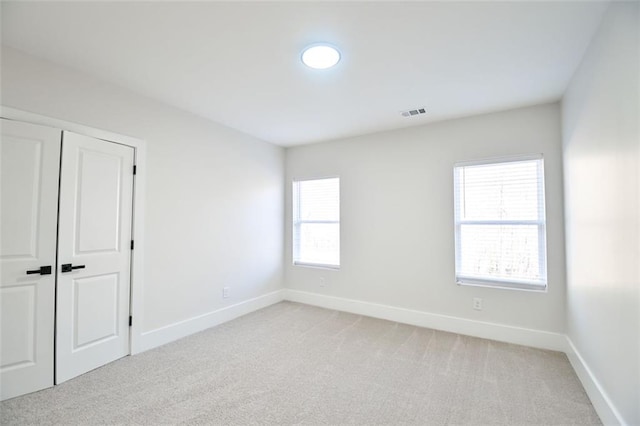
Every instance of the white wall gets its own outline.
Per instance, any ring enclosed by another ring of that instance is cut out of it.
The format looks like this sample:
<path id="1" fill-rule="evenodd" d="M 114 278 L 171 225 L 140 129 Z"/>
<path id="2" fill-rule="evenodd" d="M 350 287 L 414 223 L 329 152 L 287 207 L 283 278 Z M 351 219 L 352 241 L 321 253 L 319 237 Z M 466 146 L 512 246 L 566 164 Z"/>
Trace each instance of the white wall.
<path id="1" fill-rule="evenodd" d="M 639 3 L 613 3 L 609 9 L 563 99 L 562 112 L 566 207 L 567 260 L 568 283 L 567 302 L 568 336 L 619 415 L 629 425 L 640 425 L 640 206 L 640 135 L 638 129 L 640 118 L 640 82 Z M 602 415 L 604 421 L 616 421 Z"/>
<path id="2" fill-rule="evenodd" d="M 146 240 L 145 244 L 144 331 L 157 329 L 277 290 L 282 288 L 284 150 L 233 130 L 65 68 L 9 48 L 2 47 L 2 104 L 11 107 L 147 140 Z M 231 286 L 230 298 L 222 299 L 223 285 Z"/>
<path id="3" fill-rule="evenodd" d="M 287 180 L 285 286 L 291 289 L 438 314 L 546 331 L 564 333 L 565 280 L 560 122 L 560 112 L 558 103 L 436 123 L 429 125 L 318 144 L 289 148 L 287 152 Z M 457 161 L 531 153 L 544 153 L 545 163 L 548 232 L 548 292 L 531 292 L 455 285 L 454 274 L 453 166 Z M 291 266 L 291 179 L 339 175 L 341 179 L 341 267 L 338 271 Z M 473 311 L 472 297 L 482 297 L 484 311 Z M 326 287 L 320 287 L 320 277 L 326 278 Z"/>

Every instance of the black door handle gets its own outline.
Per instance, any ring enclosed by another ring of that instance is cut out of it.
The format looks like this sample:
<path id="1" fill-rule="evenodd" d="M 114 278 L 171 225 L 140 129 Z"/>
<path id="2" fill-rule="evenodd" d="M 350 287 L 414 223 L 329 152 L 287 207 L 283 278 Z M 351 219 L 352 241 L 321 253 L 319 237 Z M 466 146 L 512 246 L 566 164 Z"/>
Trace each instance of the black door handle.
<path id="1" fill-rule="evenodd" d="M 85 267 L 85 265 L 80 265 L 72 266 L 72 264 L 62 264 L 61 267 L 61 272 L 70 272 L 73 270 L 80 269 L 84 269 Z"/>
<path id="2" fill-rule="evenodd" d="M 30 270 L 26 271 L 26 274 L 36 274 L 47 275 L 51 274 L 51 270 L 52 270 L 51 266 L 41 266 L 39 269 L 35 270 Z"/>

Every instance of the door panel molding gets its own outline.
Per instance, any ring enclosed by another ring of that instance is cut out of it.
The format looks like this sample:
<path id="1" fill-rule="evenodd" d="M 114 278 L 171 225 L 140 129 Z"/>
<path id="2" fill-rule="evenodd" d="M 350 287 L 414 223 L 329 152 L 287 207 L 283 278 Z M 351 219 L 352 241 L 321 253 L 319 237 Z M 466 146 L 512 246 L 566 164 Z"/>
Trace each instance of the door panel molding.
<path id="1" fill-rule="evenodd" d="M 41 176 L 43 149 L 43 145 L 46 141 L 5 134 L 3 138 L 3 154 L 11 156 L 14 161 L 2 166 L 13 169 L 8 172 L 14 179 L 25 183 L 23 191 L 11 191 L 3 194 L 3 202 L 14 205 L 19 204 L 19 207 L 3 214 L 16 213 L 27 210 L 31 211 L 32 215 L 5 218 L 6 221 L 15 225 L 9 235 L 3 235 L 0 252 L 0 258 L 4 260 L 34 260 L 38 258 L 39 247 L 38 242 L 38 212 L 42 203 L 42 181 Z M 24 150 L 27 144 L 31 145 L 29 150 Z M 28 190 L 30 197 L 23 196 Z"/>
<path id="2" fill-rule="evenodd" d="M 121 313 L 118 303 L 119 293 L 120 273 L 109 273 L 98 275 L 92 275 L 72 280 L 73 304 L 73 345 L 71 351 L 76 352 L 109 340 L 119 336 L 118 323 L 118 318 Z M 96 316 L 102 319 L 100 326 L 102 333 L 96 334 L 96 330 L 89 330 L 83 327 L 83 319 L 89 316 Z M 93 294 L 99 294 L 100 298 L 92 298 L 91 295 L 85 296 L 84 293 L 88 287 L 94 287 Z M 113 304 L 111 308 L 102 301 L 110 299 Z"/>
<path id="3" fill-rule="evenodd" d="M 120 235 L 122 224 L 117 213 L 122 202 L 122 176 L 125 172 L 123 168 L 122 159 L 89 149 L 82 149 L 77 152 L 79 157 L 77 161 L 78 167 L 77 174 L 83 174 L 88 169 L 99 170 L 98 177 L 113 175 L 119 177 L 113 181 L 106 181 L 102 179 L 87 182 L 83 181 L 77 188 L 76 197 L 77 202 L 76 209 L 78 213 L 75 219 L 75 234 L 73 251 L 74 255 L 94 253 L 101 253 L 118 252 L 121 246 Z M 91 228 L 95 229 L 96 224 L 101 228 L 100 236 L 83 232 L 84 229 Z M 79 204 L 88 199 L 92 199 L 90 203 Z M 100 194 L 100 198 L 91 196 L 96 193 Z"/>
<path id="4" fill-rule="evenodd" d="M 36 292 L 37 282 L 33 282 L 21 285 L 5 286 L 0 289 L 0 296 L 2 315 L 18 321 L 11 326 L 20 327 L 8 342 L 3 341 L 2 350 L 0 373 L 35 365 L 36 361 L 35 350 L 37 346 L 35 329 L 37 322 L 36 313 L 37 299 Z"/>

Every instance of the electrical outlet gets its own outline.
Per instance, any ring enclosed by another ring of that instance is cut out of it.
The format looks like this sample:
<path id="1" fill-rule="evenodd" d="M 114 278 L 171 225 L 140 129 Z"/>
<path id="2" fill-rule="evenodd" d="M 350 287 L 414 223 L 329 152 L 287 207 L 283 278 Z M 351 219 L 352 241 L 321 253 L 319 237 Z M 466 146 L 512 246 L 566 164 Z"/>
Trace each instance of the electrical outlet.
<path id="1" fill-rule="evenodd" d="M 326 283 L 326 281 L 324 277 L 320 277 L 319 279 L 319 283 L 320 287 L 325 287 Z"/>
<path id="2" fill-rule="evenodd" d="M 476 310 L 481 311 L 482 309 L 482 299 L 480 298 L 473 298 L 473 309 Z"/>
<path id="3" fill-rule="evenodd" d="M 228 298 L 229 296 L 229 292 L 230 288 L 228 286 L 224 286 L 226 287 L 223 287 L 223 298 Z"/>

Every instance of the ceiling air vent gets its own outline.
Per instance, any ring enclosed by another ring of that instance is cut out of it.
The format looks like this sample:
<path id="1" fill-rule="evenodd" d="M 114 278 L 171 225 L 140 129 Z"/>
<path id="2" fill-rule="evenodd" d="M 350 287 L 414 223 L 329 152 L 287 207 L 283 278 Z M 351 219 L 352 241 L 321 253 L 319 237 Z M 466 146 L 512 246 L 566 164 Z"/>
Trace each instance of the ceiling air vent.
<path id="1" fill-rule="evenodd" d="M 422 107 L 424 108 L 420 108 L 404 111 L 402 111 L 401 114 L 404 117 L 411 117 L 421 115 L 426 113 L 426 108 Z"/>

